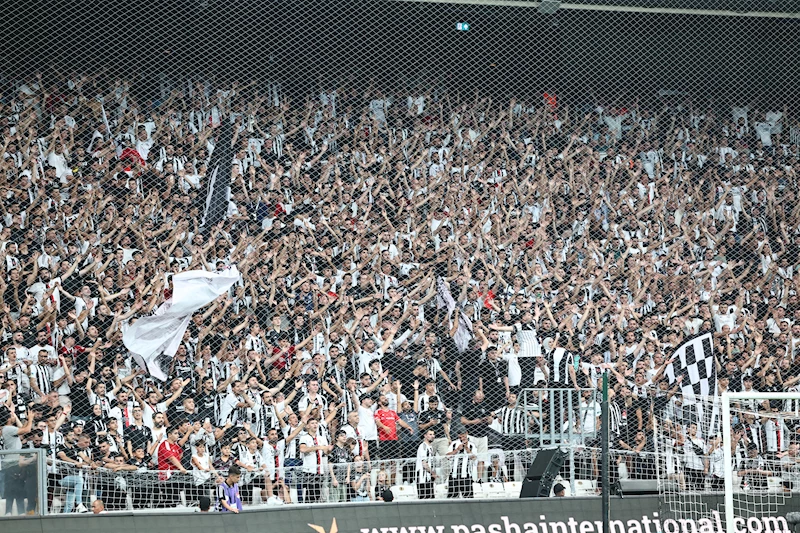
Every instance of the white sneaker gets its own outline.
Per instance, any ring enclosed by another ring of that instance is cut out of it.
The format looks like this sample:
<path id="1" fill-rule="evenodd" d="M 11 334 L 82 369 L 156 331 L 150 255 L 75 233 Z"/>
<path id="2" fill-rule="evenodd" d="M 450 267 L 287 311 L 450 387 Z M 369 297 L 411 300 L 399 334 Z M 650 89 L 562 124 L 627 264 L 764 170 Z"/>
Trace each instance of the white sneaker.
<path id="1" fill-rule="evenodd" d="M 88 511 L 88 510 L 81 502 L 76 508 L 76 512 L 79 513 L 87 513 Z"/>

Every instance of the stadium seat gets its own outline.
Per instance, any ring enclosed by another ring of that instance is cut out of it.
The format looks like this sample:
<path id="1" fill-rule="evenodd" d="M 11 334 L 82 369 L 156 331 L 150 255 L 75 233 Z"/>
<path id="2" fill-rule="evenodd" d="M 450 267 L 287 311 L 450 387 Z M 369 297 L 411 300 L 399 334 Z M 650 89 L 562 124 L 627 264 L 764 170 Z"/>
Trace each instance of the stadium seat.
<path id="1" fill-rule="evenodd" d="M 521 482 L 510 482 L 504 484 L 505 498 L 515 499 L 519 497 L 521 490 Z"/>
<path id="2" fill-rule="evenodd" d="M 436 483 L 434 486 L 434 495 L 436 499 L 441 499 L 446 498 L 447 494 L 447 483 Z"/>
<path id="3" fill-rule="evenodd" d="M 484 485 L 480 483 L 476 482 L 472 482 L 473 492 L 473 498 L 478 499 L 485 498 L 486 496 L 484 493 Z"/>
<path id="4" fill-rule="evenodd" d="M 575 480 L 575 496 L 592 496 L 596 495 L 597 486 L 595 480 Z"/>
<path id="5" fill-rule="evenodd" d="M 778 477 L 768 477 L 767 481 L 768 483 L 768 491 L 775 493 L 783 493 L 783 482 L 782 478 Z"/>
<path id="6" fill-rule="evenodd" d="M 483 497 L 488 498 L 502 498 L 506 497 L 506 493 L 505 484 L 501 483 L 490 482 L 483 484 Z"/>
<path id="7" fill-rule="evenodd" d="M 404 485 L 395 485 L 390 488 L 394 496 L 395 500 L 399 501 L 404 500 L 417 500 L 417 494 L 416 485 L 406 484 Z"/>

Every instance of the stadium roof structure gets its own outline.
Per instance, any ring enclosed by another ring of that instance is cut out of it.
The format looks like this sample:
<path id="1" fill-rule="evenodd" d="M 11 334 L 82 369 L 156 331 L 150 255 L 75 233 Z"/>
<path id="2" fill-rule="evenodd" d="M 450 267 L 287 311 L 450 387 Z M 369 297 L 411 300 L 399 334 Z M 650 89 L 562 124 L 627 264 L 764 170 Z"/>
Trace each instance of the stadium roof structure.
<path id="1" fill-rule="evenodd" d="M 800 18 L 800 0 L 601 0 L 583 0 L 568 2 L 560 2 L 552 0 L 542 2 L 526 0 L 394 0 L 400 2 L 415 2 L 470 5 L 510 6 L 540 8 L 556 4 L 559 9 L 651 13 L 749 17 L 788 18 Z"/>

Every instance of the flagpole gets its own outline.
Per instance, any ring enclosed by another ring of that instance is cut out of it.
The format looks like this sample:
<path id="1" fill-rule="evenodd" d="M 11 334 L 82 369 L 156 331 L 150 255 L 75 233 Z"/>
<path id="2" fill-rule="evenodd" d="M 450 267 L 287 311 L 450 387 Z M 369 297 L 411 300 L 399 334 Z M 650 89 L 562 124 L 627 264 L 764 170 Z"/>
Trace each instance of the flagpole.
<path id="1" fill-rule="evenodd" d="M 601 415 L 601 472 L 602 494 L 602 512 L 603 532 L 610 532 L 610 499 L 611 487 L 609 462 L 610 464 L 609 449 L 609 419 L 608 386 L 608 369 L 603 372 L 602 392 Z"/>

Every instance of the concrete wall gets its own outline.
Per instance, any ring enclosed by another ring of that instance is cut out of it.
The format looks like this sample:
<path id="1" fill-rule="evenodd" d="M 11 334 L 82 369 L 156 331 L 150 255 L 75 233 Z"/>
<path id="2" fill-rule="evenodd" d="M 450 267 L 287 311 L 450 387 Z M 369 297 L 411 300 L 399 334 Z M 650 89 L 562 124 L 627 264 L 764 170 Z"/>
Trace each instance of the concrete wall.
<path id="1" fill-rule="evenodd" d="M 88 533 L 96 531 L 119 533 L 243 533 L 247 532 L 276 533 L 331 532 L 334 519 L 339 533 L 600 533 L 601 503 L 599 498 L 553 498 L 532 500 L 462 500 L 418 502 L 300 506 L 248 511 L 238 515 L 213 513 L 207 514 L 152 513 L 148 514 L 119 513 L 96 516 L 91 515 L 53 516 L 42 518 L 15 518 L 0 520 L 0 533 Z M 654 496 L 612 498 L 612 533 L 724 533 L 724 517 L 710 511 L 708 517 L 697 522 L 690 521 L 678 522 L 664 509 L 660 508 L 658 498 Z M 783 532 L 788 529 L 782 518 L 762 518 L 742 522 L 741 531 L 751 533 Z M 800 508 L 800 498 L 793 498 L 778 508 L 779 516 Z M 719 498 L 705 499 L 708 510 L 716 509 Z M 310 523 L 323 529 L 310 528 Z"/>

